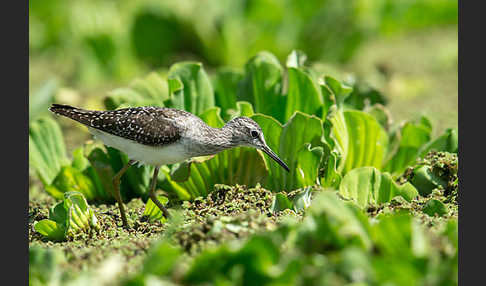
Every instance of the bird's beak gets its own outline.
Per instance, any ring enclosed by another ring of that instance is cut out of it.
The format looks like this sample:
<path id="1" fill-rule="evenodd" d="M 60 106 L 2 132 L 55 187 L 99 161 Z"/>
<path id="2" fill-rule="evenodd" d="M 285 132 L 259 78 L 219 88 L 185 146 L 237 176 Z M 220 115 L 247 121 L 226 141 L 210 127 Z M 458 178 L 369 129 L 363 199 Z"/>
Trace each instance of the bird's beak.
<path id="1" fill-rule="evenodd" d="M 265 145 L 265 146 L 260 149 L 263 151 L 280 165 L 288 172 L 290 171 L 289 167 L 272 151 L 269 147 Z"/>

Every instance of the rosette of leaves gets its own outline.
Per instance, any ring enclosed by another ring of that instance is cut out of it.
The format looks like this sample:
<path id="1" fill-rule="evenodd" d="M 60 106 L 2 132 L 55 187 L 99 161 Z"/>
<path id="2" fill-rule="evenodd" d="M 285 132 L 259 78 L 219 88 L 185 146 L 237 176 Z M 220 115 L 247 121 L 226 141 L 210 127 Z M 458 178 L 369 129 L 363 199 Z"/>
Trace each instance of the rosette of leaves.
<path id="1" fill-rule="evenodd" d="M 407 182 L 401 186 L 394 182 L 394 181 L 389 173 L 382 173 L 374 167 L 361 167 L 352 170 L 345 175 L 342 180 L 339 187 L 339 194 L 345 198 L 354 201 L 359 207 L 364 208 L 370 205 L 376 205 L 388 202 L 390 202 L 393 197 L 400 196 L 409 202 L 414 198 L 418 196 L 418 192 L 413 185 Z"/>
<path id="2" fill-rule="evenodd" d="M 365 112 L 357 110 L 344 110 L 338 107 L 335 111 L 329 118 L 331 132 L 325 139 L 341 158 L 337 170 L 344 175 L 352 169 L 365 166 L 370 166 L 381 169 L 387 153 L 389 140 L 388 135 L 384 129 L 373 116 Z"/>
<path id="3" fill-rule="evenodd" d="M 256 112 L 271 116 L 278 120 L 281 124 L 287 122 L 294 113 L 298 111 L 322 118 L 326 118 L 325 117 L 329 108 L 332 104 L 333 96 L 339 97 L 350 93 L 352 89 L 342 84 L 336 80 L 330 77 L 325 77 L 322 83 L 318 80 L 319 76 L 315 71 L 305 66 L 306 56 L 302 51 L 292 51 L 287 60 L 285 70 L 274 55 L 268 52 L 260 52 L 246 63 L 244 77 L 240 79 L 235 99 L 233 100 L 240 100 L 247 101 L 253 104 Z"/>
<path id="4" fill-rule="evenodd" d="M 252 117 L 261 127 L 266 139 L 268 146 L 277 153 L 282 160 L 289 166 L 291 172 L 287 172 L 269 158 L 265 157 L 267 163 L 269 175 L 262 184 L 265 188 L 277 191 L 285 190 L 290 191 L 299 188 L 314 185 L 318 182 L 318 177 L 319 167 L 323 153 L 322 142 L 323 133 L 322 122 L 319 118 L 297 111 L 283 126 L 272 117 L 260 114 L 256 114 Z"/>
<path id="5" fill-rule="evenodd" d="M 51 240 L 61 241 L 74 236 L 82 232 L 86 233 L 92 231 L 97 231 L 100 227 L 97 219 L 93 211 L 89 206 L 83 195 L 79 192 L 72 191 L 64 193 L 64 200 L 58 203 L 49 210 L 49 219 L 44 219 L 34 224 L 34 229 L 41 234 Z"/>

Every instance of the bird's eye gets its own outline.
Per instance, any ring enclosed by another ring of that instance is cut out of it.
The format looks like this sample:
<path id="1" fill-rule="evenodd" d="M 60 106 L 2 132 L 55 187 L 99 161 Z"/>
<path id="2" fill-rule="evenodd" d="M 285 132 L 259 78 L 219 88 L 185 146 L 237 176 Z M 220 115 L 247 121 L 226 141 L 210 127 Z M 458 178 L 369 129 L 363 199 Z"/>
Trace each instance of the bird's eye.
<path id="1" fill-rule="evenodd" d="M 258 131 L 254 130 L 253 130 L 251 132 L 251 136 L 254 138 L 258 138 L 258 134 L 259 136 Z"/>

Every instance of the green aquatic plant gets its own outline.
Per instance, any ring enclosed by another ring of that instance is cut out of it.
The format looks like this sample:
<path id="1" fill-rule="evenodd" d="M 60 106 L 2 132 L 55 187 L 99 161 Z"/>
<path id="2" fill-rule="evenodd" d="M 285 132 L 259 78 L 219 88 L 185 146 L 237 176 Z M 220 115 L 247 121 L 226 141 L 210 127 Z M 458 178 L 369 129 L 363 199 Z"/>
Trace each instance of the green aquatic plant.
<path id="1" fill-rule="evenodd" d="M 97 218 L 93 211 L 82 194 L 75 191 L 64 193 L 64 200 L 58 203 L 49 210 L 49 219 L 44 219 L 35 223 L 33 228 L 42 235 L 49 239 L 58 241 L 65 240 L 69 237 L 73 237 L 78 234 L 83 232 L 85 233 L 99 230 L 100 228 Z"/>
<path id="2" fill-rule="evenodd" d="M 46 116 L 34 120 L 29 123 L 29 165 L 33 168 L 44 185 L 51 184 L 58 173 L 61 169 L 61 167 L 69 164 L 69 160 L 66 153 L 66 149 L 61 129 L 58 123 L 50 117 Z"/>
<path id="3" fill-rule="evenodd" d="M 410 202 L 414 197 L 418 196 L 418 193 L 414 186 L 408 182 L 402 185 L 399 185 L 394 181 L 389 173 L 383 173 L 373 167 L 361 167 L 352 170 L 344 176 L 339 187 L 339 192 L 343 197 L 354 201 L 359 207 L 364 208 L 368 207 L 370 205 L 376 205 L 392 201 L 390 200 L 396 196 L 400 196 Z"/>

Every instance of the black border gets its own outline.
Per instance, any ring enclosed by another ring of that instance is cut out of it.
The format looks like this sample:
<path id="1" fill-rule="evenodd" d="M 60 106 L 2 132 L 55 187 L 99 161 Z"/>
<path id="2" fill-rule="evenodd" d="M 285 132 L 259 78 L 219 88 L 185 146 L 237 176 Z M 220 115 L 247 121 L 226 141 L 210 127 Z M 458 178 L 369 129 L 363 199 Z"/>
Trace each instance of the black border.
<path id="1" fill-rule="evenodd" d="M 23 285 L 28 285 L 29 256 L 28 251 L 28 201 L 29 197 L 28 146 L 28 106 L 29 84 L 29 52 L 28 1 L 15 1 L 4 4 L 17 4 L 15 5 L 4 5 L 0 22 L 2 39 L 1 43 L 2 51 L 2 102 L 0 106 L 2 108 L 0 120 L 3 133 L 1 137 L 2 145 L 2 162 L 1 166 L 2 182 L 2 197 L 1 220 L 3 225 L 1 233 L 2 241 L 2 258 L 4 262 L 1 275 L 2 284 Z"/>

